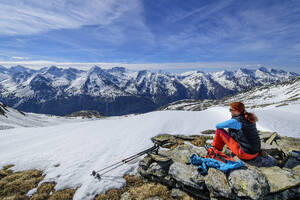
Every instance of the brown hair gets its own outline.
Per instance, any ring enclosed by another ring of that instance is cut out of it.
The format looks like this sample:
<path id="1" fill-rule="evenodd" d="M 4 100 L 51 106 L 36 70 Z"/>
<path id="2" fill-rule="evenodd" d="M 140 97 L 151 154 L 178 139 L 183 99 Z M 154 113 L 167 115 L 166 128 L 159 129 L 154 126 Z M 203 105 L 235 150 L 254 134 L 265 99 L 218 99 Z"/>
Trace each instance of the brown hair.
<path id="1" fill-rule="evenodd" d="M 246 112 L 244 104 L 240 102 L 234 102 L 230 103 L 231 110 L 232 109 L 241 113 L 242 114 L 244 114 L 245 119 L 252 123 L 254 123 L 258 121 L 258 119 L 255 114 Z"/>

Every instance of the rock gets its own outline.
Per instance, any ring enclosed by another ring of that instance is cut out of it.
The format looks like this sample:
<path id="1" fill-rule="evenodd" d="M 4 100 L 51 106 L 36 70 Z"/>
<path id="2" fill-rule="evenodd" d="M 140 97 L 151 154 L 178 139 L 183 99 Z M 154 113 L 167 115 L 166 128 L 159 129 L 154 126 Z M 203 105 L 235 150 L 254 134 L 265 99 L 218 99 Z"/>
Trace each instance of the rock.
<path id="1" fill-rule="evenodd" d="M 282 169 L 280 167 L 274 166 L 276 167 L 262 168 L 258 168 L 267 179 L 270 187 L 270 192 L 273 193 L 278 192 L 300 185 L 300 176 L 296 176 L 298 175 L 292 173 L 293 171 L 286 168 Z"/>
<path id="2" fill-rule="evenodd" d="M 206 130 L 201 132 L 201 134 L 208 135 L 210 135 L 211 133 L 211 135 L 215 133 L 215 130 L 211 129 L 210 130 Z"/>
<path id="3" fill-rule="evenodd" d="M 121 195 L 120 200 L 132 200 L 131 196 L 129 192 L 125 192 Z"/>
<path id="4" fill-rule="evenodd" d="M 293 188 L 289 190 L 285 190 L 281 192 L 275 193 L 270 194 L 265 197 L 264 196 L 264 200 L 288 200 L 292 199 L 297 200 L 295 199 L 300 199 L 300 187 L 297 187 Z"/>
<path id="5" fill-rule="evenodd" d="M 286 200 L 290 199 L 289 196 L 288 191 L 284 191 L 275 195 L 274 194 L 268 195 L 263 199 L 265 200 Z"/>
<path id="6" fill-rule="evenodd" d="M 161 179 L 161 183 L 162 183 L 171 187 L 175 187 L 176 183 L 176 180 L 174 179 L 168 174 L 168 175 L 164 177 Z"/>
<path id="7" fill-rule="evenodd" d="M 201 146 L 203 147 L 206 143 L 207 140 L 212 139 L 213 139 L 213 136 L 206 136 L 202 135 L 195 138 L 195 139 L 191 141 L 192 144 L 196 146 Z"/>
<path id="8" fill-rule="evenodd" d="M 142 176 L 143 177 L 149 177 L 149 175 L 146 170 L 148 169 L 143 169 L 142 167 L 138 167 L 137 170 L 138 174 Z"/>
<path id="9" fill-rule="evenodd" d="M 203 190 L 204 186 L 204 177 L 198 173 L 200 172 L 197 171 L 197 167 L 189 165 L 186 165 L 178 162 L 174 162 L 170 167 L 169 172 L 170 176 L 175 179 L 178 183 L 200 190 Z"/>
<path id="10" fill-rule="evenodd" d="M 267 132 L 259 131 L 259 135 L 260 139 L 264 142 L 269 138 L 270 138 L 270 136 L 274 133 L 272 132 Z"/>
<path id="11" fill-rule="evenodd" d="M 175 137 L 183 140 L 194 140 L 195 138 L 195 136 L 191 136 L 181 135 L 174 135 Z"/>
<path id="12" fill-rule="evenodd" d="M 273 157 L 278 160 L 282 160 L 281 161 L 285 159 L 286 155 L 287 154 L 283 151 L 281 149 L 277 144 L 273 142 L 272 145 L 268 144 L 262 142 L 261 145 L 261 149 L 265 152 Z"/>
<path id="13" fill-rule="evenodd" d="M 261 149 L 263 149 L 267 151 L 268 153 L 268 150 L 275 149 L 273 150 L 278 150 L 279 146 L 275 143 L 269 144 L 267 144 L 263 142 L 261 142 Z"/>
<path id="14" fill-rule="evenodd" d="M 209 168 L 208 173 L 204 178 L 206 187 L 207 187 L 211 194 L 213 194 L 214 197 L 221 197 L 232 198 L 233 196 L 233 194 L 228 182 L 225 174 L 222 172 L 218 170 L 213 168 Z"/>
<path id="15" fill-rule="evenodd" d="M 190 162 L 189 159 L 189 158 L 191 154 L 191 149 L 194 148 L 190 145 L 185 144 L 181 145 L 172 150 L 161 152 L 159 153 L 165 156 L 169 157 L 175 162 L 179 162 L 183 164 L 186 164 Z"/>
<path id="16" fill-rule="evenodd" d="M 205 147 L 198 147 L 194 146 L 190 151 L 192 156 L 192 154 L 197 154 L 199 156 L 206 156 L 207 154 L 207 149 L 206 151 Z"/>
<path id="17" fill-rule="evenodd" d="M 171 158 L 173 161 L 178 162 L 185 164 L 189 164 L 190 162 L 190 160 L 189 159 L 192 154 L 196 154 L 200 156 L 204 156 L 207 155 L 207 152 L 205 148 L 203 147 L 198 147 L 191 144 L 182 144 L 184 145 L 177 146 L 175 149 L 166 151 L 159 151 L 159 154 Z"/>
<path id="18" fill-rule="evenodd" d="M 154 197 L 150 197 L 143 200 L 162 200 L 160 197 L 156 196 Z"/>
<path id="19" fill-rule="evenodd" d="M 228 179 L 231 187 L 237 195 L 239 197 L 245 197 L 253 199 L 262 199 L 262 197 L 269 193 L 269 186 L 266 179 L 262 174 L 257 171 L 253 169 L 239 169 L 232 171 L 229 175 Z"/>
<path id="20" fill-rule="evenodd" d="M 300 138 L 295 138 L 289 137 L 283 136 L 285 137 L 280 137 L 280 139 L 276 140 L 277 144 L 282 151 L 287 155 L 289 151 L 295 150 L 299 150 L 300 152 Z"/>
<path id="21" fill-rule="evenodd" d="M 276 137 L 278 137 L 278 135 L 275 131 L 266 141 L 265 143 L 268 144 L 272 144 Z"/>
<path id="22" fill-rule="evenodd" d="M 298 176 L 300 176 L 300 165 L 298 165 L 292 168 L 292 169 L 294 173 Z"/>
<path id="23" fill-rule="evenodd" d="M 153 161 L 153 159 L 149 156 L 145 156 L 144 159 L 143 159 L 139 162 L 139 166 L 143 168 L 143 169 L 147 169 Z"/>
<path id="24" fill-rule="evenodd" d="M 165 167 L 161 165 L 156 162 L 153 162 L 146 171 L 146 173 L 153 175 L 157 177 L 163 177 L 167 175 L 167 169 L 163 168 Z"/>
<path id="25" fill-rule="evenodd" d="M 168 144 L 172 146 L 172 145 L 177 144 L 177 142 L 174 136 L 169 134 L 162 134 L 151 138 L 152 142 L 161 146 L 167 148 Z"/>
<path id="26" fill-rule="evenodd" d="M 167 163 L 171 161 L 172 160 L 168 157 L 163 155 L 151 154 L 149 155 L 154 161 L 162 163 Z"/>
<path id="27" fill-rule="evenodd" d="M 188 194 L 181 190 L 174 188 L 171 190 L 171 195 L 173 198 L 185 200 L 194 200 L 194 198 L 189 196 Z"/>
<path id="28" fill-rule="evenodd" d="M 4 178 L 5 177 L 10 174 L 10 172 L 5 170 L 0 170 L 0 179 Z"/>

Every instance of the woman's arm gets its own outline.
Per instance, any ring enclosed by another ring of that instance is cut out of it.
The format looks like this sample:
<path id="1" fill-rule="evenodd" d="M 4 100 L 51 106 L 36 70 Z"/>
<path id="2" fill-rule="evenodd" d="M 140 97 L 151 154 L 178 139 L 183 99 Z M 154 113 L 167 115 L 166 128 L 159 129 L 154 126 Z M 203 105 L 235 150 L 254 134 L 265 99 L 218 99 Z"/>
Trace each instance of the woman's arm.
<path id="1" fill-rule="evenodd" d="M 226 121 L 225 121 L 217 124 L 216 127 L 217 129 L 224 128 L 229 128 L 239 130 L 241 129 L 241 124 L 235 119 L 231 119 Z"/>

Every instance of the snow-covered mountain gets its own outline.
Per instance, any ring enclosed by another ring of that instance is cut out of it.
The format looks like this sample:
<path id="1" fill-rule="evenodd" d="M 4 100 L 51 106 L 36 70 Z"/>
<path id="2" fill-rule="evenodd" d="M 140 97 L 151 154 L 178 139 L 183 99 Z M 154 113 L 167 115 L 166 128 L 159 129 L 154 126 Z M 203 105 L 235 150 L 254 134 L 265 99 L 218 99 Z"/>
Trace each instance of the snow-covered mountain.
<path id="1" fill-rule="evenodd" d="M 217 100 L 189 100 L 189 99 L 173 102 L 160 108 L 160 110 L 177 110 L 196 111 L 203 110 L 216 105 L 222 106 L 226 106 L 230 104 L 230 102 L 239 101 L 243 102 L 249 108 L 274 107 L 281 107 L 286 106 L 290 104 L 300 104 L 300 77 L 296 77 L 296 78 L 286 81 L 274 84 L 259 86 L 253 88 L 243 92 Z"/>
<path id="2" fill-rule="evenodd" d="M 131 71 L 121 67 L 115 67 L 111 69 L 103 69 L 97 66 L 92 67 L 89 71 L 78 70 L 73 68 L 63 69 L 54 66 L 35 70 L 29 69 L 22 66 L 16 66 L 8 69 L 4 67 L 0 67 L 0 100 L 8 105 L 23 111 L 61 115 L 65 115 L 80 110 L 96 110 L 106 115 L 119 115 L 131 113 L 147 112 L 174 101 L 185 99 L 217 99 L 260 85 L 285 81 L 298 76 L 296 73 L 286 72 L 282 70 L 268 69 L 262 67 L 256 70 L 251 70 L 242 68 L 236 71 L 225 71 L 206 73 L 199 71 L 193 71 L 180 74 L 158 73 L 144 70 L 140 71 Z"/>
<path id="3" fill-rule="evenodd" d="M 257 128 L 261 131 L 276 132 L 282 136 L 300 137 L 300 126 L 299 122 L 300 114 L 299 85 L 300 77 L 286 82 L 276 84 L 272 86 L 263 86 L 229 97 L 222 101 L 223 105 L 215 105 L 199 112 L 170 110 L 150 112 L 146 114 L 115 117 L 108 117 L 104 119 L 96 119 L 92 121 L 75 121 L 71 124 L 67 120 L 50 127 L 20 128 L 0 130 L 0 169 L 9 165 L 14 165 L 10 170 L 19 171 L 33 169 L 43 170 L 44 179 L 40 183 L 56 183 L 55 190 L 59 191 L 68 188 L 77 188 L 73 200 L 80 200 L 84 199 L 91 200 L 98 194 L 103 193 L 112 188 L 122 188 L 126 184 L 123 175 L 136 173 L 140 158 L 125 164 L 111 171 L 99 180 L 90 175 L 92 171 L 101 169 L 148 148 L 152 146 L 151 137 L 165 133 L 189 136 L 199 134 L 204 130 L 215 129 L 216 124 L 231 118 L 227 103 L 234 100 L 242 101 L 251 106 L 250 111 L 255 113 L 258 117 Z M 0 105 L 4 114 L 0 115 L 0 126 L 4 119 L 11 120 L 11 123 L 24 121 L 22 126 L 33 126 L 30 120 L 26 121 L 26 116 L 31 115 Z M 45 121 L 44 115 L 34 114 L 37 120 Z M 35 188 L 27 193 L 28 197 L 33 194 L 39 189 Z M 57 118 L 58 121 L 65 118 Z M 216 104 L 221 103 L 214 100 Z M 265 103 L 270 104 L 266 107 Z"/>

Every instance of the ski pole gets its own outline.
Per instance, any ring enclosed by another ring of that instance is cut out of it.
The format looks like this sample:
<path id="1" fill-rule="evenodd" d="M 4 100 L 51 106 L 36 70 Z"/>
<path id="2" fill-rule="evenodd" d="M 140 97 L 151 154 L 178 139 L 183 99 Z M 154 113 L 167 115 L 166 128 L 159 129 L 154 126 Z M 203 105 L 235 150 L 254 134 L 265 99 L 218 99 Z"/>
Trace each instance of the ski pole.
<path id="1" fill-rule="evenodd" d="M 99 179 L 101 179 L 101 176 L 119 167 L 120 166 L 137 158 L 148 152 L 153 151 L 159 147 L 156 145 L 146 150 L 132 156 L 121 161 L 117 163 L 118 165 L 115 164 L 108 167 L 102 169 L 97 172 L 95 171 L 92 172 L 92 175 Z M 103 169 L 108 169 L 107 171 L 106 171 L 101 174 L 97 173 L 99 172 L 105 170 Z M 107 168 L 111 167 L 114 166 L 114 167 L 110 169 Z"/>
<path id="2" fill-rule="evenodd" d="M 150 148 L 138 153 L 134 155 L 124 159 L 118 162 L 104 168 L 97 171 L 93 171 L 92 174 L 94 176 L 100 179 L 101 177 L 101 175 L 105 174 L 110 171 L 111 171 L 116 168 L 120 166 L 137 158 L 145 154 L 146 153 L 151 152 L 157 149 L 158 147 L 159 149 L 159 146 L 155 144 L 154 146 Z M 105 170 L 108 169 L 110 170 L 108 170 L 101 174 L 97 173 Z M 110 167 L 111 169 L 109 169 Z"/>
<path id="3" fill-rule="evenodd" d="M 99 170 L 98 170 L 94 172 L 99 172 L 105 170 L 121 163 L 126 162 L 126 160 L 130 159 L 136 156 L 141 154 L 142 155 L 150 151 L 152 151 L 156 149 L 157 147 L 157 145 L 154 145 L 154 146 L 150 148 L 136 154 L 122 160 L 111 165 Z"/>
<path id="4" fill-rule="evenodd" d="M 119 165 L 114 166 L 113 168 L 109 169 L 106 171 L 102 173 L 101 174 L 97 173 L 93 176 L 95 176 L 99 179 L 101 179 L 101 175 L 102 177 L 105 173 L 106 174 L 111 171 L 129 162 L 141 156 L 142 156 L 142 154 L 140 155 L 136 155 L 138 156 L 134 157 L 129 160 L 124 161 L 124 162 L 119 164 Z"/>

